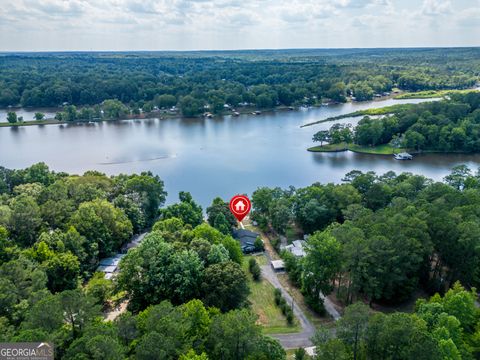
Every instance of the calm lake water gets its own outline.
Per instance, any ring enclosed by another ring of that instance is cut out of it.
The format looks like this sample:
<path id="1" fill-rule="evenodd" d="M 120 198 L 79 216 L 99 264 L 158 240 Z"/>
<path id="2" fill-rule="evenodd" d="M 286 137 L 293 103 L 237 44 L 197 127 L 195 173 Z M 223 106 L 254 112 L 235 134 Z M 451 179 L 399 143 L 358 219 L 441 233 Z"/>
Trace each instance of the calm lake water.
<path id="1" fill-rule="evenodd" d="M 264 114 L 259 116 L 247 115 L 210 119 L 182 119 L 126 121 L 88 125 L 54 125 L 11 128 L 0 128 L 0 165 L 10 168 L 23 168 L 37 162 L 44 161 L 54 170 L 80 174 L 89 169 L 94 169 L 110 174 L 139 172 L 149 170 L 158 175 L 165 181 L 169 203 L 176 201 L 179 190 L 190 191 L 196 200 L 206 207 L 216 195 L 227 199 L 238 193 L 251 194 L 259 186 L 302 187 L 317 182 L 340 182 L 344 174 L 354 169 L 383 173 L 390 170 L 398 172 L 408 171 L 439 180 L 445 176 L 453 166 L 464 163 L 476 169 L 480 164 L 480 155 L 432 155 L 416 156 L 413 161 L 397 161 L 389 156 L 375 156 L 350 153 L 309 153 L 306 148 L 313 145 L 311 139 L 317 130 L 330 128 L 331 122 L 303 128 L 299 125 L 333 116 L 371 107 L 380 107 L 401 103 L 422 102 L 419 100 L 386 100 L 369 103 L 352 103 L 298 111 L 286 111 Z M 357 123 L 358 118 L 341 120 L 345 123 Z"/>

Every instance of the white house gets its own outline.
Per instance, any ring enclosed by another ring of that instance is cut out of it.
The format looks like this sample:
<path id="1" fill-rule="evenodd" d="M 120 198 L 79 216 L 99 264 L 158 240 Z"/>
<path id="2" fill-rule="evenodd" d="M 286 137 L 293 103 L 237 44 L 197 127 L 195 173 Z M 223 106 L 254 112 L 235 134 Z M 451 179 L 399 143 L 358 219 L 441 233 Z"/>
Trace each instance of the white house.
<path id="1" fill-rule="evenodd" d="M 303 240 L 294 240 L 291 244 L 284 247 L 284 250 L 288 251 L 297 257 L 304 257 L 306 254 L 304 248 L 304 246 L 306 242 Z"/>

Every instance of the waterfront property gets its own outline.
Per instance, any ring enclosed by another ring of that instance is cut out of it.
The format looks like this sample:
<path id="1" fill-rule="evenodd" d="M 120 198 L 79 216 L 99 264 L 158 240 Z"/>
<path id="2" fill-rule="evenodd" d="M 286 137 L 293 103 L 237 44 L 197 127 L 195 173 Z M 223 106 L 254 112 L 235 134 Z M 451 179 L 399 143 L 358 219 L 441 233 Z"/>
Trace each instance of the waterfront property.
<path id="1" fill-rule="evenodd" d="M 249 230 L 243 229 L 235 229 L 233 232 L 233 237 L 240 242 L 241 248 L 243 253 L 250 253 L 255 252 L 255 241 L 259 235 L 258 233 Z"/>
<path id="2" fill-rule="evenodd" d="M 327 153 L 306 152 L 305 148 L 312 145 L 312 132 L 330 129 L 331 123 L 318 124 L 313 128 L 300 128 L 301 125 L 315 120 L 375 107 L 389 106 L 397 103 L 418 102 L 423 100 L 393 100 L 389 99 L 371 103 L 349 103 L 311 109 L 307 111 L 289 111 L 267 112 L 260 116 L 249 115 L 217 117 L 212 120 L 171 118 L 167 119 L 148 119 L 133 121 L 100 122 L 90 125 L 71 124 L 12 128 L 0 127 L 0 152 L 2 156 L 2 166 L 9 168 L 22 168 L 41 161 L 46 162 L 53 170 L 79 174 L 92 169 L 111 175 L 122 173 L 149 171 L 161 177 L 169 188 L 167 204 L 177 201 L 179 191 L 189 191 L 204 209 L 217 196 L 227 199 L 238 192 L 250 194 L 260 186 L 276 187 L 303 186 L 317 181 L 338 183 L 352 169 L 382 173 L 392 170 L 398 173 L 406 171 L 424 175 L 435 180 L 440 180 L 455 166 L 462 163 L 477 168 L 480 163 L 480 154 L 423 154 L 415 157 L 414 161 L 395 161 L 392 153 L 402 151 L 388 146 L 383 149 L 366 147 L 361 150 L 380 151 L 389 156 L 370 156 L 348 151 Z M 361 118 L 339 120 L 339 123 L 356 125 Z"/>

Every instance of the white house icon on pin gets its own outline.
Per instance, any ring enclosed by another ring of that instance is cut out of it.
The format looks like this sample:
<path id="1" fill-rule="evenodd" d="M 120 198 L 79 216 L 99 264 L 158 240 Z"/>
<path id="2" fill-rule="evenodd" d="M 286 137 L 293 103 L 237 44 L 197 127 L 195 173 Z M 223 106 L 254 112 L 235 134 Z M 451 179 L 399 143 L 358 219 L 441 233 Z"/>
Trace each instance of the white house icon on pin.
<path id="1" fill-rule="evenodd" d="M 241 200 L 239 201 L 235 204 L 235 210 L 241 212 L 243 212 L 245 209 L 245 203 Z"/>

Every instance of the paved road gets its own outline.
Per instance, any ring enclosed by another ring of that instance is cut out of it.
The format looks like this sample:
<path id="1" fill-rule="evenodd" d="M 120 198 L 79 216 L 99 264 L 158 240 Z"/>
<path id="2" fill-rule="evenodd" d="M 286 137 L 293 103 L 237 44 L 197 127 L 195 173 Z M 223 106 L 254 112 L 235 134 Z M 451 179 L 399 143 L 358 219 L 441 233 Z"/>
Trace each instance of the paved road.
<path id="1" fill-rule="evenodd" d="M 288 304 L 293 304 L 293 308 L 294 314 L 299 321 L 302 328 L 302 331 L 298 333 L 284 334 L 272 334 L 271 336 L 279 340 L 282 346 L 287 349 L 312 346 L 311 338 L 315 333 L 315 328 L 298 305 L 282 285 L 278 279 L 277 275 L 273 270 L 270 264 L 271 260 L 271 255 L 268 249 L 265 253 L 269 264 L 261 266 L 262 273 L 263 277 L 275 287 L 280 289 Z M 320 296 L 324 302 L 324 306 L 326 310 L 335 321 L 341 318 L 341 316 L 330 300 L 321 293 Z"/>
<path id="2" fill-rule="evenodd" d="M 315 332 L 315 328 L 308 319 L 298 305 L 280 283 L 276 274 L 273 270 L 270 265 L 265 265 L 261 267 L 263 277 L 275 287 L 280 289 L 288 305 L 293 303 L 293 310 L 294 314 L 299 321 L 302 328 L 302 331 L 298 333 L 271 335 L 269 335 L 279 340 L 282 346 L 287 349 L 312 346 L 311 338 Z"/>
<path id="3" fill-rule="evenodd" d="M 320 293 L 320 297 L 323 301 L 323 304 L 325 309 L 330 316 L 336 321 L 340 319 L 341 317 L 340 313 L 337 311 L 332 301 L 327 297 L 322 294 L 324 293 Z"/>

